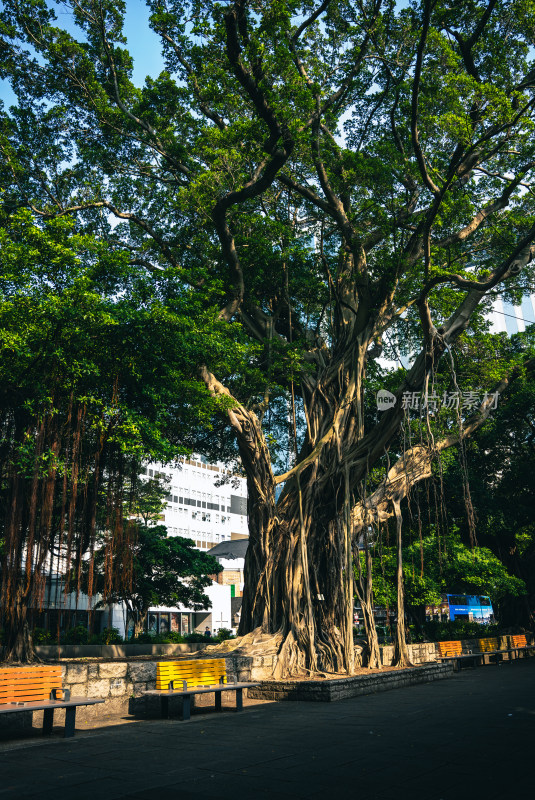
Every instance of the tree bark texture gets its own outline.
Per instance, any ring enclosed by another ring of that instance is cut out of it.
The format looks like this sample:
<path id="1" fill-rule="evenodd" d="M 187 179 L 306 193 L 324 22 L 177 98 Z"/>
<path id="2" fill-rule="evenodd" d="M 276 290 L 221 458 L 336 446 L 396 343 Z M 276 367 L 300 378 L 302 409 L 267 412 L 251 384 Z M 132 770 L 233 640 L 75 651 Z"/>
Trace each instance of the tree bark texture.
<path id="1" fill-rule="evenodd" d="M 356 594 L 358 598 L 362 609 L 367 645 L 367 655 L 366 666 L 370 669 L 376 669 L 382 667 L 382 661 L 375 621 L 374 612 L 373 586 L 372 579 L 372 557 L 369 547 L 367 531 L 364 534 L 364 545 L 366 572 L 365 576 L 363 575 L 360 558 L 360 554 L 357 549 L 355 556 L 355 562 L 357 566 L 358 574 L 358 579 L 356 582 Z"/>
<path id="2" fill-rule="evenodd" d="M 22 597 L 22 592 L 19 592 L 10 607 L 4 610 L 3 619 L 3 644 L 2 661 L 6 663 L 33 663 L 40 660 L 36 654 L 28 622 L 28 607 L 26 599 Z"/>
<path id="3" fill-rule="evenodd" d="M 404 594 L 403 569 L 402 544 L 402 516 L 399 504 L 394 503 L 394 512 L 396 524 L 396 538 L 397 560 L 396 578 L 397 590 L 397 621 L 394 654 L 394 665 L 404 667 L 412 665 L 406 641 L 406 624 Z"/>

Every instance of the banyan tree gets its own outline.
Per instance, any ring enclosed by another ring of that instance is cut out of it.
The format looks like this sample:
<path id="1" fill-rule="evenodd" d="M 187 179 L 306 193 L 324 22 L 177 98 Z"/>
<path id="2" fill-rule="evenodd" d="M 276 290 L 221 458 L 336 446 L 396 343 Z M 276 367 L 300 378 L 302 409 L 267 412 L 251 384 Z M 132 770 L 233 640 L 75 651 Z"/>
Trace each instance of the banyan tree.
<path id="1" fill-rule="evenodd" d="M 146 45 L 162 48 L 162 70 L 138 84 L 123 33 L 124 6 L 107 0 L 59 3 L 72 15 L 68 31 L 57 27 L 52 8 L 40 0 L 25 5 L 5 0 L 4 68 L 20 101 L 18 110 L 3 117 L 4 180 L 8 191 L 38 220 L 71 217 L 80 230 L 92 229 L 141 274 L 161 300 L 162 314 L 180 320 L 194 385 L 202 385 L 218 407 L 221 422 L 212 421 L 214 438 L 235 442 L 248 483 L 249 544 L 240 632 L 243 649 L 270 641 L 278 654 L 276 675 L 353 670 L 353 554 L 385 520 L 394 520 L 401 553 L 402 504 L 413 485 L 428 477 L 441 454 L 476 433 L 514 377 L 503 363 L 488 373 L 478 401 L 444 417 L 441 436 L 428 401 L 421 438 L 411 439 L 405 399 L 463 390 L 455 373 L 455 349 L 485 336 L 485 320 L 497 291 L 518 297 L 530 282 L 535 248 L 533 197 L 535 81 L 532 62 L 534 3 L 517 0 L 417 0 L 403 8 L 388 0 L 186 2 L 150 0 Z M 406 366 L 388 379 L 391 406 L 378 412 L 375 400 L 385 365 L 401 356 Z M 399 625 L 398 658 L 404 660 L 403 625 Z M 359 590 L 365 606 L 371 595 L 363 577 Z M 203 347 L 191 344 L 200 331 Z"/>

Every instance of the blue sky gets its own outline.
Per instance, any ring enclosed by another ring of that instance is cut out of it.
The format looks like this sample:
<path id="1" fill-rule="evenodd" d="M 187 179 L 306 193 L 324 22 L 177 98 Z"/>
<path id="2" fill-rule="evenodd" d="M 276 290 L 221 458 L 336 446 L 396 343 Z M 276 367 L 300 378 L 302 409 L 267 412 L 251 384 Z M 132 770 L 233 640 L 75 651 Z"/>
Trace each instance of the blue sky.
<path id="1" fill-rule="evenodd" d="M 128 48 L 134 59 L 134 73 L 133 78 L 136 85 L 142 86 L 147 75 L 154 77 L 160 73 L 164 66 L 161 54 L 160 39 L 149 27 L 148 21 L 149 11 L 144 0 L 126 0 L 127 11 L 125 18 L 124 32 L 128 41 Z M 75 33 L 75 27 L 72 22 L 72 16 L 66 11 L 64 6 L 56 7 L 57 25 Z M 0 98 L 8 106 L 16 101 L 7 81 L 0 81 Z"/>

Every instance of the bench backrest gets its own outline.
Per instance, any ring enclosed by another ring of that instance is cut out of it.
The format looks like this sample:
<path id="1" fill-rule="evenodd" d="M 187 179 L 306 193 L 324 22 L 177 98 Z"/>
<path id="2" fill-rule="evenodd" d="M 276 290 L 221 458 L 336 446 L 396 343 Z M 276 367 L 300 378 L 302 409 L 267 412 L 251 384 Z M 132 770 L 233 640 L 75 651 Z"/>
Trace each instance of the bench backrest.
<path id="1" fill-rule="evenodd" d="M 183 687 L 183 681 L 187 682 L 187 688 L 193 688 L 218 684 L 227 682 L 225 659 L 198 659 L 192 660 L 161 662 L 157 663 L 156 689 L 162 691 L 168 690 L 170 681 L 174 681 L 174 691 L 181 691 Z"/>
<path id="2" fill-rule="evenodd" d="M 439 642 L 438 645 L 439 649 L 439 653 L 441 657 L 446 657 L 457 656 L 462 654 L 462 646 L 461 641 L 448 641 L 446 642 Z"/>
<path id="3" fill-rule="evenodd" d="M 37 702 L 49 699 L 53 689 L 62 690 L 62 673 L 61 666 L 37 666 L 26 667 L 0 668 L 0 704 L 23 702 Z"/>
<path id="4" fill-rule="evenodd" d="M 512 635 L 511 637 L 511 641 L 512 647 L 527 647 L 527 643 L 526 636 L 524 635 Z"/>
<path id="5" fill-rule="evenodd" d="M 483 638 L 478 640 L 479 649 L 481 653 L 489 652 L 493 652 L 499 649 L 498 638 Z"/>

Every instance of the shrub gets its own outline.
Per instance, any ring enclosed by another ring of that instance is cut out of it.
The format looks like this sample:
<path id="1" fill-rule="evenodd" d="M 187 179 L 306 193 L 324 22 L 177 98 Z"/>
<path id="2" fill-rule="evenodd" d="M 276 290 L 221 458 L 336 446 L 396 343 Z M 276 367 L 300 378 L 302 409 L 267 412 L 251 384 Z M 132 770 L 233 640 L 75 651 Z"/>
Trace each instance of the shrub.
<path id="1" fill-rule="evenodd" d="M 222 641 L 235 638 L 230 629 L 222 628 L 220 628 L 215 638 L 218 641 L 222 642 Z"/>
<path id="2" fill-rule="evenodd" d="M 45 628 L 35 627 L 32 633 L 33 643 L 36 645 L 44 645 L 52 643 L 53 639 L 51 632 L 44 629 Z"/>
<path id="3" fill-rule="evenodd" d="M 135 644 L 152 644 L 155 638 L 153 635 L 149 635 L 147 632 L 143 632 L 134 637 L 130 638 L 130 643 Z"/>
<path id="4" fill-rule="evenodd" d="M 120 634 L 118 628 L 104 628 L 101 632 L 99 636 L 100 643 L 105 645 L 118 644 L 123 642 L 123 638 Z"/>
<path id="5" fill-rule="evenodd" d="M 88 643 L 89 635 L 86 627 L 82 625 L 78 625 L 68 629 L 60 634 L 60 642 L 63 644 L 68 644 L 79 645 Z"/>
<path id="6" fill-rule="evenodd" d="M 171 633 L 167 634 L 167 639 L 169 643 L 184 643 L 186 638 L 177 632 L 169 632 Z"/>
<path id="7" fill-rule="evenodd" d="M 206 642 L 207 638 L 201 633 L 197 632 L 193 632 L 188 634 L 184 637 L 184 641 L 188 643 Z"/>
<path id="8" fill-rule="evenodd" d="M 500 635 L 500 626 L 496 624 L 484 624 L 476 622 L 463 620 L 452 620 L 454 621 L 437 622 L 439 621 L 427 622 L 423 625 L 426 637 L 429 641 L 444 641 L 460 639 L 473 638 L 494 637 Z"/>
<path id="9" fill-rule="evenodd" d="M 185 639 L 182 635 L 177 632 L 171 632 L 164 634 L 157 634 L 144 632 L 129 640 L 128 644 L 139 644 L 180 643 L 184 643 Z"/>

